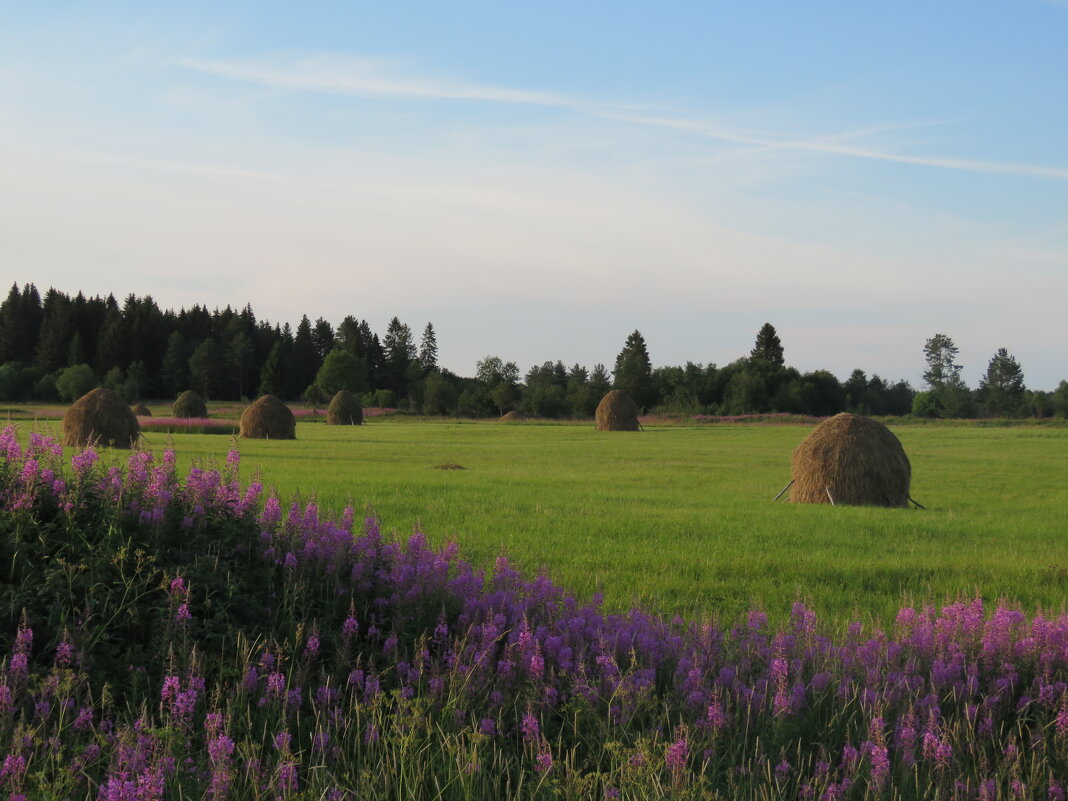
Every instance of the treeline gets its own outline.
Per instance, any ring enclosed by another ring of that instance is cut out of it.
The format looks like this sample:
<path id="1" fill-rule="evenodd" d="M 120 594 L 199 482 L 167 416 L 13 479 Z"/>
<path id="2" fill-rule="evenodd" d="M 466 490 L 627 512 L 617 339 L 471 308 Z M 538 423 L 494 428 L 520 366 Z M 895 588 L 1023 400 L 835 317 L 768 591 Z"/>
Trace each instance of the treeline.
<path id="1" fill-rule="evenodd" d="M 438 366 L 436 332 L 428 321 L 419 337 L 395 316 L 381 337 L 364 321 L 349 314 L 337 325 L 304 315 L 295 329 L 256 318 L 251 306 L 210 310 L 199 305 L 177 311 L 162 310 L 150 296 L 127 296 L 121 306 L 114 296 L 70 296 L 51 288 L 42 297 L 34 284 L 14 285 L 0 307 L 0 401 L 71 401 L 96 386 L 108 386 L 130 401 L 148 398 L 171 398 L 189 388 L 212 400 L 239 400 L 267 393 L 320 406 L 342 388 L 357 394 L 365 406 L 393 407 L 432 415 L 493 416 L 514 410 L 541 417 L 591 417 L 602 395 L 613 387 L 627 391 L 643 410 L 660 413 L 731 415 L 780 412 L 822 416 L 847 411 L 876 415 L 916 415 L 928 417 L 1009 416 L 1068 416 L 1068 381 L 1052 393 L 1027 390 L 1019 363 L 1002 348 L 995 354 L 979 387 L 973 391 L 962 382 L 952 339 L 939 333 L 925 344 L 927 390 L 918 392 L 903 380 L 887 380 L 857 368 L 844 382 L 825 370 L 803 373 L 786 364 L 783 345 L 771 323 L 762 327 L 750 353 L 726 365 L 691 363 L 653 369 L 645 340 L 637 330 L 626 339 L 611 371 L 603 363 L 592 367 L 549 360 L 522 373 L 517 365 L 492 355 L 478 361 L 474 377 L 462 377 Z"/>

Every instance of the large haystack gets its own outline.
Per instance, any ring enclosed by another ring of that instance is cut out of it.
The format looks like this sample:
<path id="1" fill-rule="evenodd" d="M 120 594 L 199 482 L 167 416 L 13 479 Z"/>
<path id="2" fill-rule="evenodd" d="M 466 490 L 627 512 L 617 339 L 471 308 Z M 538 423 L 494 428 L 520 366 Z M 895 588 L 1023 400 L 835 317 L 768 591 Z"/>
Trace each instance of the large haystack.
<path id="1" fill-rule="evenodd" d="M 290 409 L 275 396 L 269 394 L 262 396 L 245 409 L 240 419 L 240 436 L 245 438 L 268 439 L 295 439 L 295 419 Z"/>
<path id="2" fill-rule="evenodd" d="M 514 410 L 506 413 L 500 417 L 500 422 L 522 422 L 528 419 L 523 413 Z"/>
<path id="3" fill-rule="evenodd" d="M 135 416 L 141 417 L 148 416 L 148 417 L 152 416 L 152 412 L 147 406 L 142 403 L 140 403 L 133 406 L 131 410 Z"/>
<path id="4" fill-rule="evenodd" d="M 638 419 L 639 409 L 635 402 L 625 393 L 620 390 L 611 390 L 601 400 L 596 410 L 595 418 L 597 431 L 637 431 L 641 429 Z"/>
<path id="5" fill-rule="evenodd" d="M 129 448 L 135 445 L 140 435 L 140 428 L 136 417 L 120 396 L 110 389 L 97 388 L 78 399 L 65 413 L 62 424 L 64 446 L 81 447 L 96 445 L 118 448 Z"/>
<path id="6" fill-rule="evenodd" d="M 173 406 L 173 417 L 181 419 L 199 419 L 208 417 L 208 411 L 205 401 L 195 392 L 191 390 L 186 390 L 179 395 Z"/>
<path id="7" fill-rule="evenodd" d="M 886 426 L 869 418 L 842 412 L 822 422 L 797 446 L 792 455 L 793 483 L 789 500 L 796 503 L 823 503 L 896 507 L 908 507 L 909 501 L 911 470 L 909 461 L 899 440 Z"/>
<path id="8" fill-rule="evenodd" d="M 333 397 L 328 405 L 326 422 L 330 425 L 361 425 L 364 421 L 363 411 L 359 400 L 353 393 L 347 390 L 340 390 Z"/>

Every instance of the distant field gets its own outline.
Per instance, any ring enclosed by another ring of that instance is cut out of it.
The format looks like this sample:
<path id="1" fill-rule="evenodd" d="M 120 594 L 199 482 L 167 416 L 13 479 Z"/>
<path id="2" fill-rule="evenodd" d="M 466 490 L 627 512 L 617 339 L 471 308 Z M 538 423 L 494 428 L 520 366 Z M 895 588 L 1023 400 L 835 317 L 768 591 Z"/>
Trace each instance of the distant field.
<path id="1" fill-rule="evenodd" d="M 466 559 L 482 566 L 505 553 L 530 575 L 541 570 L 583 598 L 600 591 L 612 609 L 637 604 L 661 612 L 730 620 L 758 605 L 777 618 L 798 598 L 838 624 L 856 618 L 889 622 L 901 604 L 940 603 L 962 596 L 1012 600 L 1028 608 L 1062 612 L 1068 605 L 1068 428 L 904 425 L 895 428 L 913 464 L 913 496 L 928 508 L 924 511 L 789 505 L 770 501 L 789 479 L 789 454 L 810 428 L 797 425 L 652 425 L 643 433 L 599 434 L 587 425 L 438 421 L 384 417 L 354 429 L 300 421 L 296 442 L 241 441 L 243 477 L 256 474 L 286 497 L 316 498 L 324 509 L 340 509 L 350 501 L 381 516 L 384 528 L 402 536 L 418 524 L 435 543 L 457 540 Z M 173 442 L 182 461 L 224 458 L 231 439 L 217 435 L 148 433 L 153 450 Z M 39 416 L 37 427 L 58 433 L 58 420 Z"/>

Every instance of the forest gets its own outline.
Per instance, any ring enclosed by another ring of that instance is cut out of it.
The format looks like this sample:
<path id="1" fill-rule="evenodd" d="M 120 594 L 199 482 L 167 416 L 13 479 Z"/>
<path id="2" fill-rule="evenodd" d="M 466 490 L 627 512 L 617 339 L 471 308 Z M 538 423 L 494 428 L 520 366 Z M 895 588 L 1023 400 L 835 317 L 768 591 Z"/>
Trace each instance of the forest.
<path id="1" fill-rule="evenodd" d="M 114 389 L 129 401 L 172 397 L 189 388 L 212 400 L 239 400 L 267 393 L 316 407 L 344 388 L 359 395 L 364 405 L 435 415 L 488 417 L 515 410 L 538 417 L 590 417 L 604 393 L 614 387 L 626 391 L 649 413 L 726 416 L 777 413 L 823 416 L 846 410 L 871 415 L 934 417 L 1068 417 L 1068 380 L 1051 392 L 1027 389 L 1021 365 L 1003 347 L 993 355 L 976 389 L 961 380 L 956 347 L 949 336 L 937 333 L 925 342 L 924 390 L 856 368 L 844 381 L 826 370 L 802 372 L 786 364 L 784 346 L 770 322 L 758 330 L 752 351 L 725 365 L 693 363 L 653 368 L 645 338 L 636 330 L 626 338 L 611 370 L 601 363 L 592 367 L 549 360 L 522 373 L 518 365 L 491 354 L 478 362 L 474 376 L 464 378 L 438 366 L 435 326 L 428 321 L 418 338 L 410 326 L 393 316 L 381 338 L 366 321 L 349 315 L 337 324 L 303 315 L 297 327 L 257 319 L 251 306 L 210 310 L 201 304 L 177 311 L 161 309 L 151 296 L 128 295 L 120 305 L 114 296 L 71 296 L 51 287 L 43 296 L 33 283 L 14 284 L 0 306 L 0 401 L 70 401 L 98 385 Z"/>

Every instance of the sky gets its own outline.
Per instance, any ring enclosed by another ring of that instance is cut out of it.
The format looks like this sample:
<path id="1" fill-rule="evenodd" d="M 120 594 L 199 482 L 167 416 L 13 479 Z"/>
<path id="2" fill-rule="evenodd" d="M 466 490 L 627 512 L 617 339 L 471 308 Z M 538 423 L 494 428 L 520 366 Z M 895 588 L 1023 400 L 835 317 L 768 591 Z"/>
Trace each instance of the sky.
<path id="1" fill-rule="evenodd" d="M 611 367 L 629 332 L 641 330 L 655 366 L 692 362 L 725 364 L 747 354 L 765 321 L 776 326 L 790 364 L 804 371 L 827 368 L 843 379 L 855 368 L 921 386 L 924 341 L 938 332 L 951 336 L 973 387 L 1000 346 L 1018 358 L 1030 388 L 1051 389 L 1068 376 L 1068 47 L 1068 0 L 922 0 L 814 2 L 333 2 L 29 3 L 0 0 L 0 281 L 95 295 L 151 294 L 162 307 L 252 305 L 259 318 L 295 324 L 303 314 L 337 323 L 351 313 L 381 334 L 395 315 L 417 332 L 433 322 L 442 366 L 467 376 L 487 354 L 528 367 L 549 360 Z"/>

